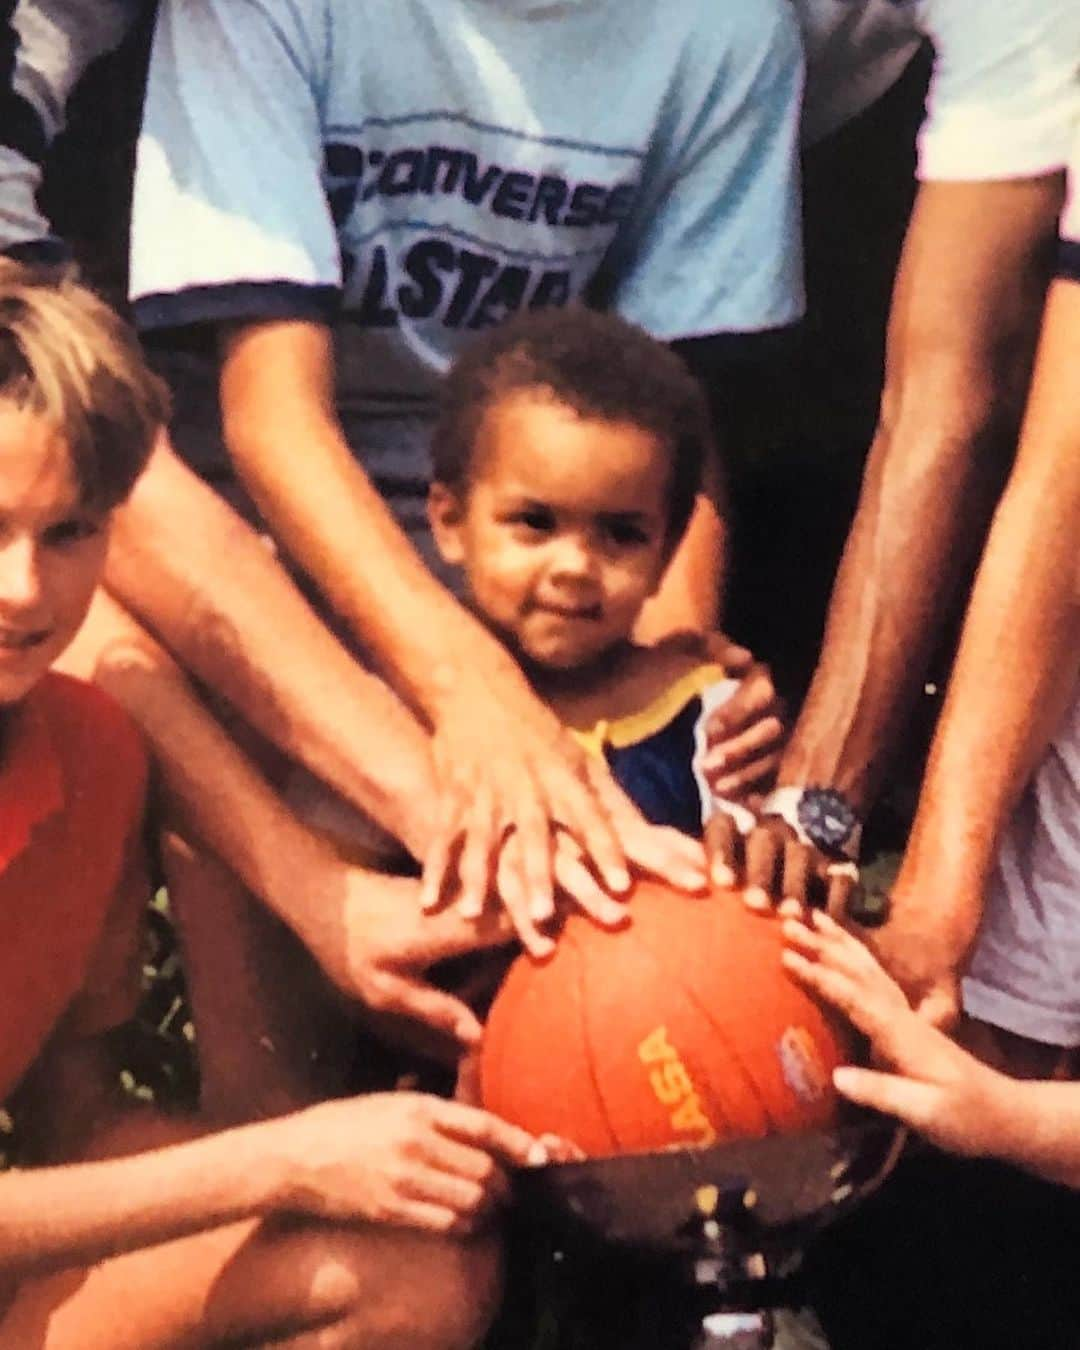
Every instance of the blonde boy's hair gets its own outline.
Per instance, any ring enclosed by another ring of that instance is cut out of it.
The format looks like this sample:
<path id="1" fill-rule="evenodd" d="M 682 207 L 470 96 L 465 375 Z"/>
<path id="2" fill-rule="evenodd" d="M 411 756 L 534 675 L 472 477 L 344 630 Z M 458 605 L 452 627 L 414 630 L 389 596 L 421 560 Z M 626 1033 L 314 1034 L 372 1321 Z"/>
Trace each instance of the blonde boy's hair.
<path id="1" fill-rule="evenodd" d="M 0 258 L 0 400 L 48 420 L 67 447 L 83 506 L 105 512 L 124 501 L 145 465 L 156 435 L 169 416 L 169 399 L 164 385 L 148 368 L 134 333 L 106 304 L 69 274 L 54 268 L 33 267 Z"/>

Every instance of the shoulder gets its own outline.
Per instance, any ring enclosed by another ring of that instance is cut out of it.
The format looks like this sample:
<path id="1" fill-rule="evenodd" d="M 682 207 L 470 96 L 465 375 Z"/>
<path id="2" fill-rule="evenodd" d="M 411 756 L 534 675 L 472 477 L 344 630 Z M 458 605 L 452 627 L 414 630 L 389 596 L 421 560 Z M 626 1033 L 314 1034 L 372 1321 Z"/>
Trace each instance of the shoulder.
<path id="1" fill-rule="evenodd" d="M 743 95 L 767 73 L 773 78 L 796 79 L 802 76 L 803 46 L 800 25 L 790 0 L 757 0 L 752 4 L 716 5 L 713 0 L 697 0 L 688 6 L 684 71 L 698 70 L 707 75 L 718 91 L 724 91 L 724 98 Z"/>
<path id="2" fill-rule="evenodd" d="M 790 0 L 758 0 L 753 4 L 739 4 L 717 5 L 714 0 L 693 0 L 688 6 L 695 30 L 700 35 L 711 34 L 713 38 L 736 46 L 778 43 L 785 47 L 798 44 L 799 24 Z"/>
<path id="3" fill-rule="evenodd" d="M 707 663 L 716 664 L 710 654 L 706 639 L 700 634 L 692 632 L 672 634 L 651 647 L 638 647 L 633 649 L 633 661 L 643 671 L 647 671 L 660 687 L 678 680 Z"/>
<path id="4" fill-rule="evenodd" d="M 127 713 L 105 692 L 93 685 L 52 671 L 35 687 L 30 696 L 38 713 L 45 722 L 68 780 L 77 786 L 92 784 L 95 791 L 121 789 L 142 798 L 148 771 L 148 754 L 142 733 Z"/>
<path id="5" fill-rule="evenodd" d="M 273 55 L 282 56 L 308 79 L 317 79 L 324 73 L 335 33 L 349 37 L 358 27 L 359 14 L 351 15 L 333 0 L 202 0 L 197 4 L 161 4 L 157 15 L 151 73 L 151 91 L 162 70 L 181 69 L 185 83 L 228 70 L 234 75 L 232 94 L 249 94 L 270 79 L 280 78 L 282 68 L 274 63 Z M 250 63 L 243 72 L 236 72 L 236 51 L 241 50 Z M 266 92 L 272 89 L 276 99 L 281 91 L 271 83 Z M 355 3 L 353 9 L 371 8 Z"/>
<path id="6" fill-rule="evenodd" d="M 678 634 L 653 646 L 631 648 L 611 689 L 608 716 L 613 720 L 644 717 L 648 723 L 663 723 L 712 685 L 726 678 L 723 668 L 709 657 L 705 641 L 696 634 Z"/>

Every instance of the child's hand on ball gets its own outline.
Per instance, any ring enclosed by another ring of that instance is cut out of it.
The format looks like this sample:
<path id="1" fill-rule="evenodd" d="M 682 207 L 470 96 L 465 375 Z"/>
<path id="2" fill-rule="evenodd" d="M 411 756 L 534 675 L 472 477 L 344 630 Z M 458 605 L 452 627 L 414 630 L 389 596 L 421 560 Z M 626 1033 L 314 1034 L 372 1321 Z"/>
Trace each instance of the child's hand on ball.
<path id="1" fill-rule="evenodd" d="M 982 1064 L 912 1010 L 901 988 L 880 965 L 866 946 L 823 912 L 814 911 L 805 922 L 790 919 L 783 922 L 784 937 L 790 945 L 781 958 L 786 969 L 805 987 L 843 1012 L 869 1038 L 876 1059 L 897 1072 L 848 1067 L 836 1068 L 833 1077 L 837 1090 L 854 1102 L 896 1116 L 943 1149 L 972 1156 L 999 1152 L 1008 1133 L 1018 1084 Z"/>

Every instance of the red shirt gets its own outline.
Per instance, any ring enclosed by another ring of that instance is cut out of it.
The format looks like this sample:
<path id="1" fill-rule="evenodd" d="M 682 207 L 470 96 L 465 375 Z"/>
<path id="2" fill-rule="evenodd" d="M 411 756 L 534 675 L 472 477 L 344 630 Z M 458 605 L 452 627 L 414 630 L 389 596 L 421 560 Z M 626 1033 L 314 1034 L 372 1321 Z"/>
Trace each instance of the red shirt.
<path id="1" fill-rule="evenodd" d="M 64 676 L 50 673 L 8 714 L 0 744 L 0 1102 L 13 1090 L 62 1018 L 91 1035 L 129 1018 L 139 993 L 141 915 L 149 896 L 141 836 L 148 761 L 140 734 L 124 713 L 99 689 Z"/>

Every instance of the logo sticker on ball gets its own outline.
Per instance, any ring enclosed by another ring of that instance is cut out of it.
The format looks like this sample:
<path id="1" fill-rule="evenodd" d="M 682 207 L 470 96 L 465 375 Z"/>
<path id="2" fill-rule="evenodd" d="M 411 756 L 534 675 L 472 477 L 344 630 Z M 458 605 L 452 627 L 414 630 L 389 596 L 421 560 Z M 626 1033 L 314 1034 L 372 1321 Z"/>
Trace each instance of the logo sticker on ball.
<path id="1" fill-rule="evenodd" d="M 788 1026 L 776 1046 L 784 1079 L 788 1086 L 803 1103 L 819 1102 L 828 1093 L 830 1076 L 811 1034 L 804 1026 Z"/>

